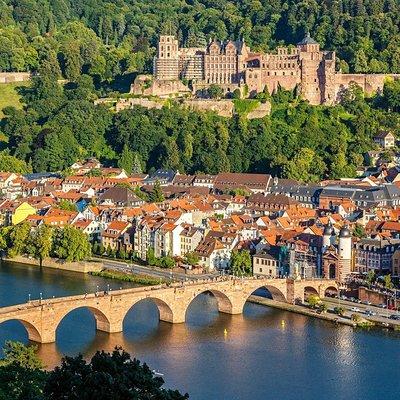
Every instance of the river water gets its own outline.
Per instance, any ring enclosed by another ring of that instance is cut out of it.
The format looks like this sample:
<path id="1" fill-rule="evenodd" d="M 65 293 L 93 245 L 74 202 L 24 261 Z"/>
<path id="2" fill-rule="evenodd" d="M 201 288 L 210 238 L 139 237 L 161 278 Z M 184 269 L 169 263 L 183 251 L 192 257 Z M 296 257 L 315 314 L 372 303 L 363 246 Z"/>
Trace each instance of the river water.
<path id="1" fill-rule="evenodd" d="M 186 323 L 175 325 L 159 322 L 157 307 L 150 302 L 143 301 L 134 306 L 125 318 L 123 334 L 110 334 L 95 331 L 95 322 L 90 312 L 82 308 L 67 315 L 58 328 L 56 343 L 38 346 L 38 352 L 48 367 L 57 365 L 62 355 L 74 355 L 82 353 L 89 358 L 97 349 L 111 350 L 119 344 L 130 353 L 164 374 L 166 386 L 188 392 L 193 400 L 312 400 L 316 399 L 389 400 L 400 399 L 400 335 L 389 331 L 362 331 L 295 314 L 253 304 L 247 303 L 243 315 L 231 316 L 217 313 L 216 300 L 210 295 L 204 294 L 195 299 L 189 309 Z M 16 264 L 2 263 L 0 267 L 0 307 L 25 302 L 30 294 L 32 298 L 59 296 L 85 293 L 105 289 L 109 283 L 111 288 L 128 287 L 133 285 L 84 275 L 24 266 Z M 27 335 L 20 322 L 10 321 L 0 325 L 0 347 L 7 340 L 18 340 L 28 343 Z"/>

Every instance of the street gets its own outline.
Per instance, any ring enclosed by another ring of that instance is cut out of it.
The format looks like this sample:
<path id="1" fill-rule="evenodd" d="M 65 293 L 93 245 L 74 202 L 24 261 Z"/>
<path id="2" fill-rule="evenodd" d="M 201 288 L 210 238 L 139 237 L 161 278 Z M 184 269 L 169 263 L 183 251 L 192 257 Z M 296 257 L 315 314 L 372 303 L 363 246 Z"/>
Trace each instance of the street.
<path id="1" fill-rule="evenodd" d="M 400 325 L 400 321 L 389 319 L 388 317 L 393 314 L 397 314 L 400 315 L 398 311 L 385 309 L 372 305 L 367 305 L 349 301 L 335 298 L 327 298 L 329 297 L 323 299 L 323 302 L 327 303 L 330 310 L 332 310 L 336 307 L 339 306 L 345 309 L 345 316 L 349 317 L 353 314 L 359 314 L 363 318 L 375 322 L 384 323 L 389 323 L 395 325 Z M 365 314 L 365 310 L 370 310 L 377 314 L 374 316 L 369 316 Z M 350 309 L 354 307 L 360 309 L 360 312 L 353 311 Z"/>

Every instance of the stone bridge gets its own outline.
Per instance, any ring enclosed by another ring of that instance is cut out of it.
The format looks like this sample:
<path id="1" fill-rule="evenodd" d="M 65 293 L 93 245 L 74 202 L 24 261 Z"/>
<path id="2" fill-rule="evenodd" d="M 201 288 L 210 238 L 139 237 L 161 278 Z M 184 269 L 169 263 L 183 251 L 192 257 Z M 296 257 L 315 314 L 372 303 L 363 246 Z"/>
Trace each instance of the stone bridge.
<path id="1" fill-rule="evenodd" d="M 56 329 L 65 316 L 74 310 L 81 308 L 88 308 L 95 317 L 97 330 L 113 333 L 122 332 L 124 318 L 131 308 L 140 301 L 146 299 L 152 300 L 158 308 L 160 320 L 172 323 L 185 323 L 187 309 L 192 301 L 199 295 L 205 292 L 210 292 L 216 297 L 219 312 L 230 314 L 241 314 L 248 297 L 257 289 L 266 288 L 274 300 L 292 303 L 298 300 L 303 301 L 305 294 L 314 293 L 323 298 L 328 290 L 337 291 L 337 285 L 335 281 L 322 279 L 306 280 L 257 278 L 234 278 L 230 277 L 171 284 L 111 291 L 107 293 L 102 292 L 83 295 L 31 301 L 24 304 L 0 308 L 0 323 L 11 320 L 19 320 L 27 330 L 29 339 L 36 342 L 49 343 L 56 341 Z"/>

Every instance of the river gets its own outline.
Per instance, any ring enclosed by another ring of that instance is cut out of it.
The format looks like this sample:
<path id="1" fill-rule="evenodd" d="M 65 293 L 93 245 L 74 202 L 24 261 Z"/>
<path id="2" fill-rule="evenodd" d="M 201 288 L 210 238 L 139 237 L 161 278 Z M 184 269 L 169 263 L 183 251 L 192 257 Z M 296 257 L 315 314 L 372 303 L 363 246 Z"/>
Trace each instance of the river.
<path id="1" fill-rule="evenodd" d="M 55 366 L 63 355 L 74 355 L 82 353 L 89 358 L 97 349 L 111 350 L 119 344 L 130 353 L 164 374 L 166 386 L 188 392 L 192 400 L 299 400 L 330 399 L 397 400 L 400 395 L 400 334 L 376 330 L 369 331 L 355 330 L 346 326 L 336 326 L 328 322 L 253 304 L 247 303 L 243 315 L 231 316 L 217 313 L 216 300 L 210 295 L 204 294 L 195 299 L 188 310 L 187 323 L 174 325 L 158 321 L 158 310 L 151 302 L 143 301 L 134 306 L 125 318 L 123 334 L 110 334 L 95 331 L 95 322 L 90 312 L 82 308 L 67 315 L 58 328 L 56 343 L 38 346 L 38 353 L 48 367 Z M 84 275 L 2 262 L 0 266 L 0 307 L 25 302 L 30 294 L 32 298 L 59 296 L 85 293 L 105 289 L 109 283 L 110 288 L 129 287 L 133 285 Z M 7 340 L 18 340 L 28 343 L 27 335 L 21 324 L 15 321 L 10 321 L 0 325 L 0 347 Z"/>

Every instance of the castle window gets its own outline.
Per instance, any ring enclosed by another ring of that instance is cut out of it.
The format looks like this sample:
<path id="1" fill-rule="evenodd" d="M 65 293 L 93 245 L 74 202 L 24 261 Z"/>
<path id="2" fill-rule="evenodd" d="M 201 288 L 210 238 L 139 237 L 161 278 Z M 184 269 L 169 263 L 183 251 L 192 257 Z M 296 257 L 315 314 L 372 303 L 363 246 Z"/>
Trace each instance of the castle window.
<path id="1" fill-rule="evenodd" d="M 283 76 L 285 76 L 285 72 L 283 70 Z"/>

